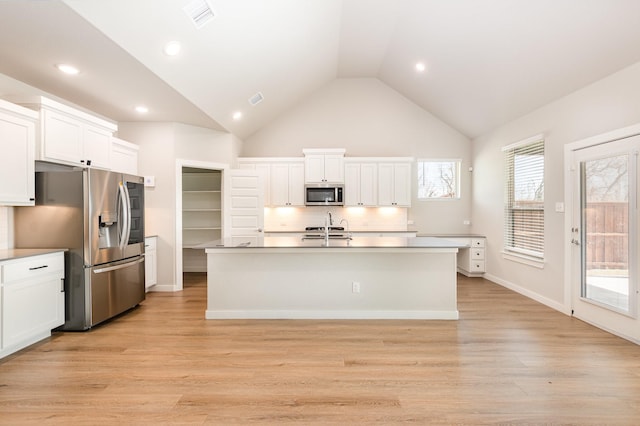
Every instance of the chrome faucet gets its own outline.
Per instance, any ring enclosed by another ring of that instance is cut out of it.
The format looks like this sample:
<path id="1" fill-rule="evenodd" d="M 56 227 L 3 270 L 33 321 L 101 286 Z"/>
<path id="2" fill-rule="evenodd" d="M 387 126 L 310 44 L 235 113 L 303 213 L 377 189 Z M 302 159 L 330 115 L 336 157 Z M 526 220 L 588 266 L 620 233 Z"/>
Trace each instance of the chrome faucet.
<path id="1" fill-rule="evenodd" d="M 347 239 L 351 239 L 352 237 L 349 228 L 349 224 L 347 219 L 344 218 L 340 220 L 340 224 L 342 224 L 344 221 L 346 224 L 346 231 Z"/>

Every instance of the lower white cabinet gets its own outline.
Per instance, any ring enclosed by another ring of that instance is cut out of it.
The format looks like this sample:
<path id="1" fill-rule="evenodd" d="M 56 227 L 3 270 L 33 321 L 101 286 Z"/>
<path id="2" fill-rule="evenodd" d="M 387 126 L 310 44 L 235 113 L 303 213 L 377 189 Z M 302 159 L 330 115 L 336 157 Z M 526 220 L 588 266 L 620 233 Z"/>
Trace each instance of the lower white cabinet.
<path id="1" fill-rule="evenodd" d="M 466 243 L 470 248 L 464 248 L 459 250 L 457 258 L 457 263 L 458 271 L 467 277 L 482 276 L 485 271 L 485 238 L 477 236 L 471 237 L 447 237 L 444 238 Z"/>
<path id="2" fill-rule="evenodd" d="M 51 330 L 63 324 L 65 320 L 64 275 L 64 251 L 3 261 L 0 265 L 2 272 L 0 283 L 1 293 L 1 333 L 0 358 L 6 356 L 51 335 Z"/>
<path id="3" fill-rule="evenodd" d="M 145 289 L 147 290 L 153 285 L 157 284 L 157 237 L 153 236 L 145 237 Z"/>
<path id="4" fill-rule="evenodd" d="M 396 237 L 409 238 L 416 237 L 417 232 L 413 231 L 385 231 L 381 232 L 369 231 L 355 231 L 351 233 L 355 237 L 359 236 L 360 237 Z"/>

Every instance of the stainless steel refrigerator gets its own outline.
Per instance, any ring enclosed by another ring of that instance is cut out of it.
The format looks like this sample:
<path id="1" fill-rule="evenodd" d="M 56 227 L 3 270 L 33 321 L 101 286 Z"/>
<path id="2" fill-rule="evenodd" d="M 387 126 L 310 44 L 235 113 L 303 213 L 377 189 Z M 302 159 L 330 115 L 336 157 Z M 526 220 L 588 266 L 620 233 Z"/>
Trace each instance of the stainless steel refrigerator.
<path id="1" fill-rule="evenodd" d="M 144 186 L 142 177 L 95 169 L 63 167 L 43 163 L 37 165 L 36 180 L 36 205 L 31 207 L 18 207 L 14 209 L 14 240 L 16 248 L 66 248 L 65 263 L 65 322 L 61 330 L 86 330 L 139 304 L 145 298 L 144 273 Z"/>

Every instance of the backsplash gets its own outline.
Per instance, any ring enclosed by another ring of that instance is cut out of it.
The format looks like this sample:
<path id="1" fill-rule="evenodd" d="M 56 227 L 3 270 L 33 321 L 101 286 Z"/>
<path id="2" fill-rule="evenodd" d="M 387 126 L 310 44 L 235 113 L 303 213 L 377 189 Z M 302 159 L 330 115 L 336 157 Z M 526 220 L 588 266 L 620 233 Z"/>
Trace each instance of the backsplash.
<path id="1" fill-rule="evenodd" d="M 9 248 L 9 224 L 8 226 L 9 207 L 0 206 L 0 249 L 5 249 Z"/>
<path id="2" fill-rule="evenodd" d="M 347 219 L 351 231 L 407 231 L 407 209 L 392 207 L 367 208 L 359 207 L 330 207 L 326 208 L 320 207 L 276 207 L 274 208 L 265 208 L 265 232 L 281 232 L 288 231 L 293 232 L 302 231 L 308 226 L 323 226 L 327 212 L 331 212 L 334 226 L 342 226 L 346 228 L 346 224 L 339 222 L 343 219 Z"/>

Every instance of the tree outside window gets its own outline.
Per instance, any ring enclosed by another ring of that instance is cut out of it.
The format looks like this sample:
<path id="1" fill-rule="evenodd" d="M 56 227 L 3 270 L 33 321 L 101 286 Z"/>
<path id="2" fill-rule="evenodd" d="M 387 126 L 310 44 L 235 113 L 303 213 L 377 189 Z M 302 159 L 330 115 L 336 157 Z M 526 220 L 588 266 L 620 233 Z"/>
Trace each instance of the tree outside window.
<path id="1" fill-rule="evenodd" d="M 461 160 L 419 160 L 417 164 L 418 178 L 418 199 L 458 199 L 460 196 L 459 174 Z"/>

